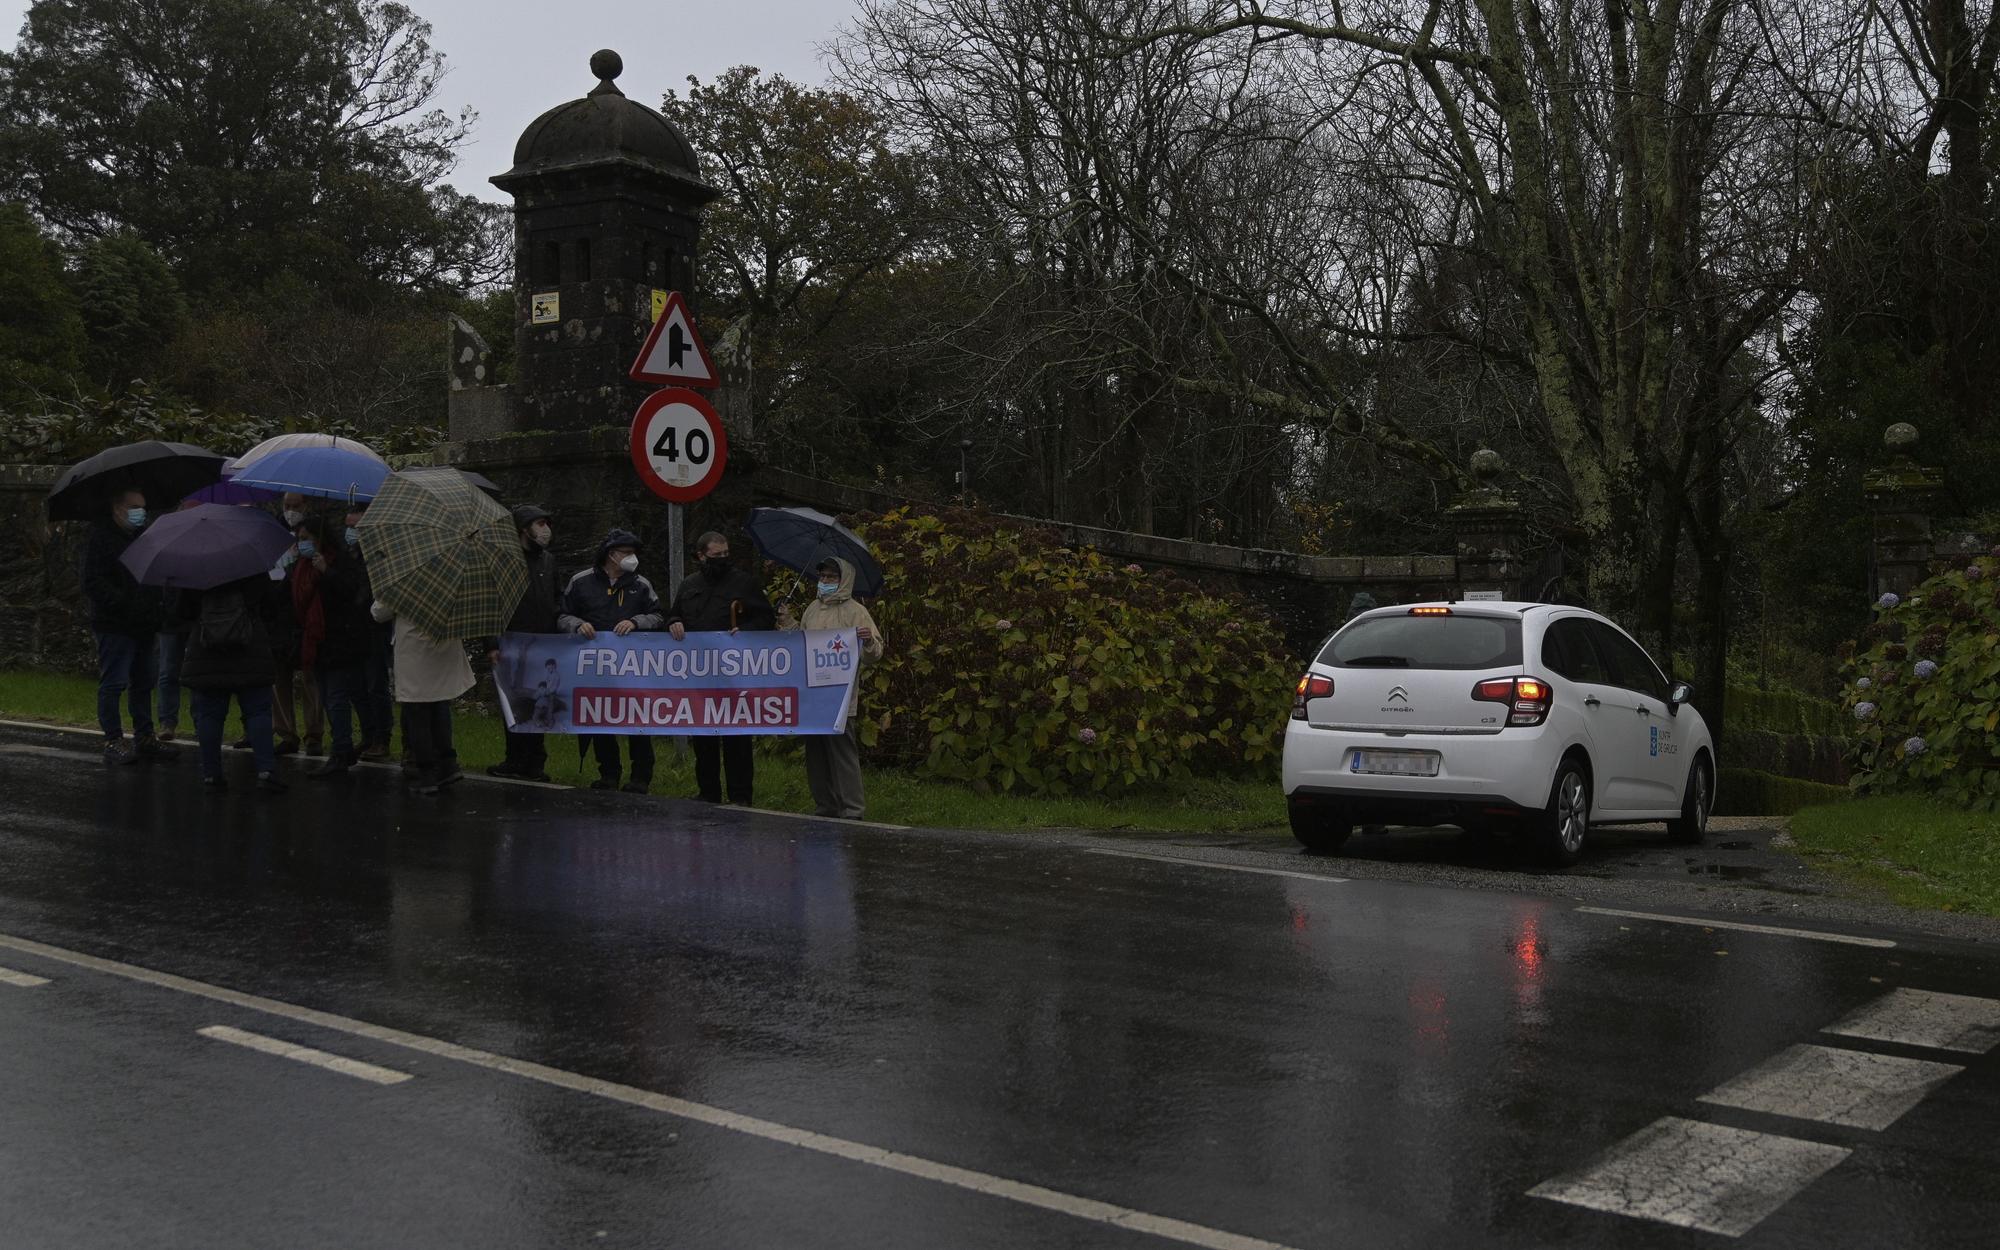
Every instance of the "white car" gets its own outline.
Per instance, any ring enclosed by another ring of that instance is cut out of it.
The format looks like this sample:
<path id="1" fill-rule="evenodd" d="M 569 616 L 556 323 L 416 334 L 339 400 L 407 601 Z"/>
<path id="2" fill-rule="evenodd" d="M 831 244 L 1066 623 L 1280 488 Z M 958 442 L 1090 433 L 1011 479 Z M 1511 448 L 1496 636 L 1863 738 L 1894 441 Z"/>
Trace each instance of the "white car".
<path id="1" fill-rule="evenodd" d="M 1607 618 L 1580 608 L 1517 602 L 1440 602 L 1375 609 L 1353 619 L 1330 638 L 1300 680 L 1284 743 L 1282 775 L 1291 827 L 1306 849 L 1324 854 L 1338 847 L 1358 824 L 1445 824 L 1480 830 L 1506 825 L 1523 827 L 1551 861 L 1566 865 L 1578 859 L 1591 825 L 1666 820 L 1671 837 L 1695 844 L 1705 835 L 1717 776 L 1712 738 L 1684 683 L 1671 686 L 1642 648 Z"/>

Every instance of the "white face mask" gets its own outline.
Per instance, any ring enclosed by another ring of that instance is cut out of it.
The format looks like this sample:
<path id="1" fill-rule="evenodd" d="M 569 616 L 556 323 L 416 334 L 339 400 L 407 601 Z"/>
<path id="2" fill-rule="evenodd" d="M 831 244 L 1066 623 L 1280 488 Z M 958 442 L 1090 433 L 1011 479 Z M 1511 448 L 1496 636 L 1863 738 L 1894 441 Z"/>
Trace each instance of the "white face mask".
<path id="1" fill-rule="evenodd" d="M 635 573 L 639 566 L 639 560 L 637 554 L 631 554 L 623 557 L 618 561 L 618 567 L 626 574 Z"/>
<path id="2" fill-rule="evenodd" d="M 294 509 L 286 509 L 283 513 L 283 517 L 288 528 L 295 528 L 305 519 L 305 515 L 302 511 Z"/>
<path id="3" fill-rule="evenodd" d="M 547 547 L 552 540 L 552 528 L 545 523 L 538 522 L 530 527 L 530 537 L 538 546 Z"/>

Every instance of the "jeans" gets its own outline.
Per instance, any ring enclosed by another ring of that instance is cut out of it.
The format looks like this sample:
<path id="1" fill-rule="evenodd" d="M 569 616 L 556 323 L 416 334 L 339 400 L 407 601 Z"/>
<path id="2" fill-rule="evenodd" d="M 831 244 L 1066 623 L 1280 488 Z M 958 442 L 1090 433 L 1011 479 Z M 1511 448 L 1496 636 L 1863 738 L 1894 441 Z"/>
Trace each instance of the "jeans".
<path id="1" fill-rule="evenodd" d="M 405 702 L 401 704 L 406 763 L 415 766 L 417 780 L 420 784 L 438 782 L 459 773 L 457 753 L 454 748 L 451 703 L 448 699 L 428 703 Z"/>
<path id="2" fill-rule="evenodd" d="M 275 772 L 276 762 L 272 723 L 272 690 L 267 686 L 192 690 L 192 708 L 203 778 L 221 778 L 223 735 L 231 697 L 235 698 L 242 714 L 244 732 L 251 744 L 256 771 L 260 774 Z"/>
<path id="3" fill-rule="evenodd" d="M 178 728 L 181 699 L 180 673 L 185 650 L 186 634 L 177 632 L 161 632 L 158 637 L 157 719 L 161 727 L 171 730 Z"/>
<path id="4" fill-rule="evenodd" d="M 356 750 L 352 721 L 362 713 L 365 699 L 365 676 L 363 662 L 358 661 L 342 665 L 317 665 L 315 674 L 329 731 L 332 757 L 352 760 Z M 367 740 L 365 717 L 361 717 L 363 724 L 362 739 Z"/>
<path id="5" fill-rule="evenodd" d="M 613 734 L 590 735 L 592 748 L 602 779 L 616 784 L 620 778 L 619 735 Z M 630 745 L 631 767 L 631 781 L 643 784 L 650 784 L 654 769 L 655 758 L 651 737 L 643 735 L 631 735 L 626 738 Z"/>
<path id="6" fill-rule="evenodd" d="M 150 711 L 157 677 L 158 654 L 154 635 L 135 636 L 109 632 L 95 632 L 99 660 L 98 719 L 106 740 L 114 742 L 122 738 L 120 703 L 128 691 L 134 739 L 151 738 L 155 731 Z"/>

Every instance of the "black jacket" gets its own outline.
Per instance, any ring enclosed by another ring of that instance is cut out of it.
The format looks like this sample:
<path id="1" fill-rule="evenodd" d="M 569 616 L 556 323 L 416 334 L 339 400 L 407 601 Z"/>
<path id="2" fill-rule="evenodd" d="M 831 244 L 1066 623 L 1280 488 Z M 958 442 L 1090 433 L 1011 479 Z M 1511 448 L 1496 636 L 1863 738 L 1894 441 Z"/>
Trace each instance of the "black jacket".
<path id="1" fill-rule="evenodd" d="M 164 598 L 161 588 L 141 586 L 119 558 L 138 536 L 127 532 L 106 518 L 92 523 L 81 562 L 80 581 L 89 606 L 90 624 L 95 631 L 141 637 L 156 634 L 165 621 Z"/>
<path id="2" fill-rule="evenodd" d="M 537 546 L 524 549 L 524 557 L 529 577 L 529 588 L 508 622 L 508 632 L 539 633 L 559 633 L 558 619 L 564 608 L 562 588 L 558 585 L 555 555 L 545 549 Z"/>
<path id="3" fill-rule="evenodd" d="M 637 630 L 658 630 L 663 624 L 662 606 L 649 580 L 636 573 L 622 575 L 613 581 L 598 567 L 583 570 L 574 575 L 565 588 L 561 613 L 558 618 L 558 632 L 576 632 L 580 623 L 587 623 L 599 630 L 610 629 L 630 618 Z"/>
<path id="4" fill-rule="evenodd" d="M 188 630 L 181 674 L 182 684 L 195 689 L 235 689 L 269 687 L 275 680 L 277 668 L 270 636 L 273 618 L 279 608 L 281 596 L 289 596 L 289 585 L 260 574 L 207 591 L 184 591 L 179 595 L 178 614 Z M 205 602 L 226 598 L 241 599 L 248 607 L 252 621 L 252 636 L 247 647 L 219 653 L 208 645 L 201 624 Z"/>
<path id="5" fill-rule="evenodd" d="M 370 612 L 372 596 L 366 572 L 357 552 L 350 549 L 329 560 L 326 572 L 320 575 L 317 588 L 323 610 L 326 632 L 316 651 L 315 662 L 322 667 L 339 667 L 364 661 L 368 656 L 376 626 Z"/>
<path id="6" fill-rule="evenodd" d="M 722 579 L 713 582 L 702 572 L 686 577 L 677 589 L 665 621 L 669 626 L 678 621 L 690 632 L 719 632 L 729 630 L 733 625 L 744 630 L 770 630 L 776 627 L 776 613 L 756 578 L 746 570 L 733 566 Z M 732 604 L 740 604 L 732 623 Z"/>

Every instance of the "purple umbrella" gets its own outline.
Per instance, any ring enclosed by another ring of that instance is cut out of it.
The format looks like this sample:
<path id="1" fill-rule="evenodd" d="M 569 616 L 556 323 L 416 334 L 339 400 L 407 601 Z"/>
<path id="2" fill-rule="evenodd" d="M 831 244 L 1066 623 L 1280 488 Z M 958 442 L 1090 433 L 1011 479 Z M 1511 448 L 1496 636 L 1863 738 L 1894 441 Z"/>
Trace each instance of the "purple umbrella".
<path id="1" fill-rule="evenodd" d="M 140 584 L 204 590 L 268 571 L 295 539 L 279 520 L 258 509 L 211 504 L 202 504 L 158 517 L 119 557 Z"/>
<path id="2" fill-rule="evenodd" d="M 281 492 L 262 488 L 236 485 L 226 473 L 221 481 L 188 495 L 182 502 L 210 503 L 231 505 L 267 503 L 281 498 Z"/>

